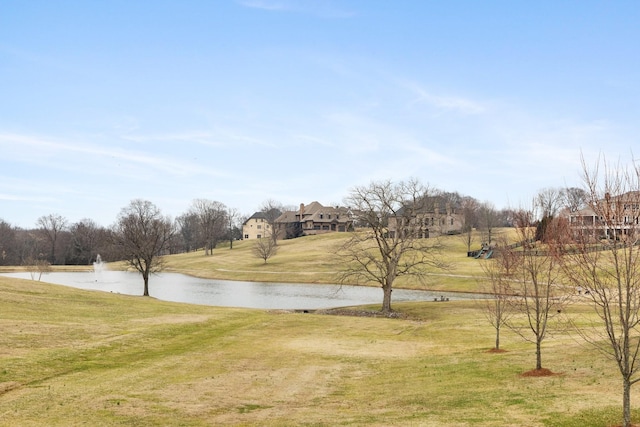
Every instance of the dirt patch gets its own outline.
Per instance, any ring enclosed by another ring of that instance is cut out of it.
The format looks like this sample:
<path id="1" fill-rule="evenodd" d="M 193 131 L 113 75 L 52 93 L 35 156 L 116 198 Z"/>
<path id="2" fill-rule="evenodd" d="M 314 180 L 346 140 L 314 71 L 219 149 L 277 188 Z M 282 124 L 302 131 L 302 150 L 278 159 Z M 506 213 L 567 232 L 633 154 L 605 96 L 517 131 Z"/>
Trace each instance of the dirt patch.
<path id="1" fill-rule="evenodd" d="M 506 350 L 497 348 L 493 348 L 486 351 L 487 353 L 491 353 L 500 354 L 505 353 L 508 351 Z"/>
<path id="2" fill-rule="evenodd" d="M 544 368 L 539 368 L 541 369 L 536 369 L 522 373 L 521 376 L 524 377 L 541 377 L 556 376 L 563 375 L 559 373 L 555 373 L 548 369 Z"/>

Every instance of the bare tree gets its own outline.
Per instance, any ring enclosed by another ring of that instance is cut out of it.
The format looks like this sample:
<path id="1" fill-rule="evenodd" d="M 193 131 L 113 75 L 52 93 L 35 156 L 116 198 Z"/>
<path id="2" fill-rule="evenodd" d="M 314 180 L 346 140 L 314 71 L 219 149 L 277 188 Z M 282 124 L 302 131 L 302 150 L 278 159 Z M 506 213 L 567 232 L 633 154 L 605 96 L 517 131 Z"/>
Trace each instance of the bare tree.
<path id="1" fill-rule="evenodd" d="M 268 237 L 256 239 L 252 249 L 253 254 L 257 257 L 263 259 L 266 265 L 268 259 L 277 254 L 278 247 L 274 240 Z"/>
<path id="2" fill-rule="evenodd" d="M 546 246 L 540 247 L 541 243 L 534 240 L 535 231 L 534 220 L 536 214 L 534 210 L 522 210 L 516 216 L 516 226 L 519 240 L 523 241 L 519 251 L 519 261 L 515 264 L 514 279 L 519 286 L 519 297 L 512 300 L 516 311 L 525 320 L 515 316 L 510 319 L 508 326 L 525 340 L 535 344 L 536 352 L 536 370 L 542 370 L 542 343 L 547 336 L 549 323 L 552 319 L 562 312 L 566 298 L 559 285 L 560 269 L 557 263 L 557 259 Z"/>
<path id="3" fill-rule="evenodd" d="M 566 234 L 571 240 L 563 246 L 562 260 L 566 278 L 576 288 L 581 289 L 596 313 L 597 320 L 588 324 L 582 322 L 576 329 L 584 339 L 607 357 L 615 361 L 622 379 L 623 406 L 622 410 L 623 426 L 631 426 L 631 387 L 640 380 L 640 245 L 640 167 L 635 160 L 630 167 L 617 164 L 609 164 L 602 158 L 590 169 L 582 158 L 583 178 L 588 192 L 588 204 L 597 220 L 588 224 L 583 232 Z"/>
<path id="4" fill-rule="evenodd" d="M 236 231 L 240 217 L 240 213 L 237 209 L 233 208 L 228 208 L 226 215 L 228 229 L 229 247 L 231 249 L 233 249 L 233 243 L 236 237 Z"/>
<path id="5" fill-rule="evenodd" d="M 425 223 L 421 220 L 428 202 L 429 190 L 415 180 L 395 184 L 390 181 L 374 182 L 367 186 L 355 187 L 346 201 L 353 211 L 358 213 L 357 221 L 366 226 L 365 230 L 355 231 L 342 247 L 338 251 L 342 268 L 339 277 L 340 283 L 359 282 L 372 282 L 381 286 L 383 291 L 383 301 L 381 311 L 386 314 L 391 312 L 391 296 L 395 280 L 402 276 L 414 276 L 422 280 L 425 276 L 425 267 L 443 268 L 445 264 L 439 256 L 439 246 L 436 239 L 425 239 Z M 395 230 L 390 230 L 390 224 L 395 224 Z"/>
<path id="6" fill-rule="evenodd" d="M 473 227 L 469 224 L 465 224 L 460 235 L 461 240 L 462 240 L 466 247 L 467 251 L 467 253 L 471 252 L 471 248 L 474 242 Z"/>
<path id="7" fill-rule="evenodd" d="M 101 232 L 100 228 L 92 219 L 84 219 L 76 223 L 72 224 L 69 228 L 71 239 L 69 251 L 69 261 L 78 265 L 88 265 L 96 259 Z"/>
<path id="8" fill-rule="evenodd" d="M 176 223 L 179 235 L 181 239 L 183 251 L 190 252 L 197 249 L 197 243 L 199 239 L 199 222 L 198 215 L 193 212 L 188 212 L 176 218 Z"/>
<path id="9" fill-rule="evenodd" d="M 163 216 L 160 210 L 153 203 L 140 199 L 132 200 L 129 205 L 121 210 L 114 228 L 113 235 L 123 257 L 129 265 L 136 269 L 142 275 L 144 282 L 144 296 L 150 296 L 148 287 L 150 274 L 161 271 L 163 267 L 162 256 L 174 233 L 174 225 L 170 218 Z"/>
<path id="10" fill-rule="evenodd" d="M 536 197 L 536 204 L 540 209 L 541 217 L 548 217 L 552 218 L 556 217 L 563 203 L 565 197 L 562 189 L 556 188 L 548 187 L 539 191 Z"/>
<path id="11" fill-rule="evenodd" d="M 269 237 L 273 241 L 276 246 L 279 237 L 278 228 L 276 221 L 280 216 L 285 209 L 282 203 L 279 202 L 272 199 L 268 199 L 261 204 L 260 211 L 263 213 L 265 221 L 266 221 L 270 231 L 268 234 L 265 231 L 265 236 Z"/>
<path id="12" fill-rule="evenodd" d="M 25 260 L 24 265 L 28 270 L 30 274 L 31 279 L 34 280 L 40 281 L 42 275 L 51 272 L 51 264 L 47 260 L 29 257 Z"/>
<path id="13" fill-rule="evenodd" d="M 570 187 L 563 190 L 563 203 L 565 208 L 571 213 L 576 212 L 581 209 L 587 206 L 589 198 L 589 194 L 584 189 L 575 187 Z"/>
<path id="14" fill-rule="evenodd" d="M 491 260 L 483 262 L 482 266 L 488 287 L 488 291 L 489 297 L 484 300 L 483 310 L 486 317 L 495 330 L 495 345 L 494 350 L 500 351 L 500 335 L 502 328 L 507 326 L 510 319 L 514 312 L 514 306 L 511 302 L 513 298 L 513 291 L 511 283 L 521 257 L 514 249 L 504 242 L 500 246 L 500 250 L 495 252 L 495 254 Z"/>
<path id="15" fill-rule="evenodd" d="M 221 202 L 204 199 L 197 199 L 192 202 L 192 206 L 190 212 L 196 215 L 198 219 L 200 230 L 200 235 L 203 240 L 203 244 L 205 249 L 205 255 L 212 255 L 215 247 L 225 234 L 227 219 L 226 221 L 227 210 L 226 206 Z"/>
<path id="16" fill-rule="evenodd" d="M 56 247 L 58 238 L 60 234 L 67 226 L 67 219 L 57 214 L 50 214 L 45 216 L 41 216 L 37 221 L 37 225 L 39 228 L 40 234 L 49 242 L 50 248 L 50 254 L 49 261 L 52 265 L 56 263 Z"/>
<path id="17" fill-rule="evenodd" d="M 491 244 L 493 239 L 493 231 L 498 225 L 498 215 L 494 205 L 490 202 L 486 201 L 487 202 L 482 203 L 478 209 L 478 218 L 479 224 L 481 228 L 485 239 L 484 243 Z"/>

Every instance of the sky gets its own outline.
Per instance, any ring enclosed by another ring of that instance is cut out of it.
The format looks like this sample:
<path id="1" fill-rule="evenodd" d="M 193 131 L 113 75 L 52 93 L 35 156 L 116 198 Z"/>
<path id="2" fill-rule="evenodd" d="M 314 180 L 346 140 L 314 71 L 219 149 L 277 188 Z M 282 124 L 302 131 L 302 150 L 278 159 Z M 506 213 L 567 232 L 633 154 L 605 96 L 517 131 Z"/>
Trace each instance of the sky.
<path id="1" fill-rule="evenodd" d="M 527 204 L 540 189 L 551 187 L 581 186 L 581 158 L 591 165 L 601 156 L 625 162 L 640 154 L 640 1 L 285 0 L 109 0 L 0 0 L 0 219 L 18 227 L 33 228 L 41 215 L 58 214 L 73 223 L 86 218 L 108 227 L 133 199 L 149 200 L 173 218 L 186 212 L 194 199 L 216 200 L 249 216 L 268 198 L 291 206 L 318 201 L 324 205 L 342 204 L 352 188 L 376 181 L 417 179 L 432 188 L 458 192 L 503 209 Z"/>

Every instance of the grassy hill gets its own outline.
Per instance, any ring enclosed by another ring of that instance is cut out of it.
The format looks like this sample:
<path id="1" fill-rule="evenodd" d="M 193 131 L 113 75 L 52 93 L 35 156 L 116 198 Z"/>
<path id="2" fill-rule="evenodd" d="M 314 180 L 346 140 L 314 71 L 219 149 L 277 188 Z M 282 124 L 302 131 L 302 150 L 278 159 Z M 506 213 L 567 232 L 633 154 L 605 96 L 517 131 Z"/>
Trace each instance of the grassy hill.
<path id="1" fill-rule="evenodd" d="M 254 256 L 251 251 L 255 241 L 240 241 L 234 243 L 232 250 L 227 243 L 220 244 L 212 256 L 205 256 L 203 251 L 174 255 L 165 258 L 169 270 L 207 278 L 277 282 L 336 283 L 338 270 L 342 261 L 336 254 L 339 247 L 343 245 L 349 235 L 344 233 L 335 233 L 313 236 L 307 236 L 290 240 L 278 241 L 278 253 L 265 264 L 263 260 Z M 478 290 L 478 280 L 482 278 L 481 260 L 468 258 L 466 245 L 461 236 L 446 236 L 441 239 L 444 247 L 442 256 L 451 266 L 446 270 L 432 270 L 425 283 L 421 283 L 414 278 L 400 278 L 395 285 L 399 288 L 430 289 L 435 290 L 473 292 Z M 511 230 L 499 229 L 495 235 L 507 234 Z M 378 285 L 373 283 L 361 283 L 365 285 Z M 475 243 L 475 248 L 479 248 L 479 243 Z M 479 242 L 479 236 L 474 241 Z"/>

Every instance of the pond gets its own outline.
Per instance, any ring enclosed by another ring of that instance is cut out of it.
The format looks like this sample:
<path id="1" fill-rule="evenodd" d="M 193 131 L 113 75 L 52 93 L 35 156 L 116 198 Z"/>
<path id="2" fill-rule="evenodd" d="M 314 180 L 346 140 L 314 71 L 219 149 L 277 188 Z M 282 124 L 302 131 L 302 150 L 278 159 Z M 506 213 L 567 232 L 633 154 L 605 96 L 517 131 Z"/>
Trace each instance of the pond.
<path id="1" fill-rule="evenodd" d="M 309 310 L 382 303 L 382 290 L 377 287 L 303 284 L 270 283 L 203 279 L 176 273 L 161 273 L 150 277 L 149 284 L 149 295 L 160 300 L 216 306 L 267 309 L 288 309 Z M 83 289 L 134 295 L 143 295 L 143 280 L 138 272 L 111 271 L 105 270 L 94 272 L 54 272 L 43 275 L 40 281 Z M 393 302 L 408 301 L 431 301 L 442 298 L 453 300 L 477 298 L 472 294 L 449 293 L 398 289 L 393 291 Z M 2 276 L 26 279 L 32 279 L 29 272 L 3 273 Z"/>

